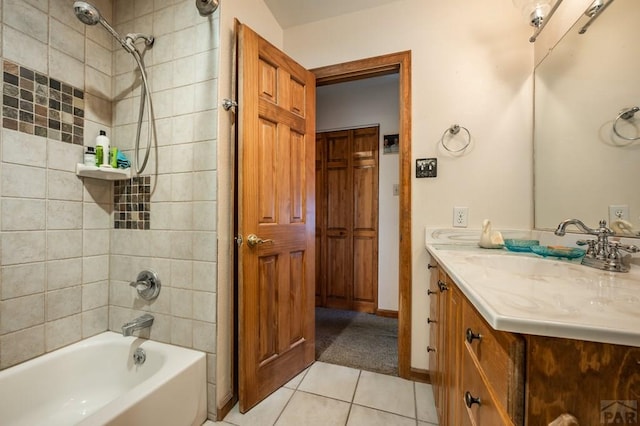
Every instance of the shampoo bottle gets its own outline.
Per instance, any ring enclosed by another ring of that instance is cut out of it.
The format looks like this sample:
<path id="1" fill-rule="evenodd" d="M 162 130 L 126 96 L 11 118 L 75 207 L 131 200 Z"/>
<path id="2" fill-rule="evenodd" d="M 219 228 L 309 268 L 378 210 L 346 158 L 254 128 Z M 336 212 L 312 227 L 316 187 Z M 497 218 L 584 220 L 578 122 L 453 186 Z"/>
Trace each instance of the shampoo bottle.
<path id="1" fill-rule="evenodd" d="M 110 148 L 109 139 L 106 135 L 106 130 L 100 130 L 99 135 L 96 139 L 96 146 L 102 146 L 102 152 L 103 154 L 102 163 L 98 166 L 103 167 L 112 167 L 109 163 L 109 156 Z"/>

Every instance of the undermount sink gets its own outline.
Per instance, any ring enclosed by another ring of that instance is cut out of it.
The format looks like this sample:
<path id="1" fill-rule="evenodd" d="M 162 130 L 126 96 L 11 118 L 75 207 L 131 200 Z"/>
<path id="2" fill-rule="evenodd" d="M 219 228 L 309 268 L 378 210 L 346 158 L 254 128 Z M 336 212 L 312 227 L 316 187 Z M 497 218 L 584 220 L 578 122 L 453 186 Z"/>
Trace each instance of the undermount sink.
<path id="1" fill-rule="evenodd" d="M 517 280 L 523 283 L 535 281 L 539 282 L 543 281 L 550 284 L 561 281 L 586 284 L 587 283 L 601 285 L 606 282 L 606 286 L 627 287 L 637 288 L 640 281 L 640 266 L 632 267 L 628 273 L 610 272 L 587 267 L 580 264 L 578 260 L 557 260 L 529 255 L 509 254 L 503 252 L 467 253 L 457 251 L 451 254 L 457 259 L 458 271 L 462 276 L 493 280 L 498 279 Z"/>
<path id="2" fill-rule="evenodd" d="M 584 267 L 574 261 L 561 261 L 535 257 L 511 255 L 481 254 L 467 255 L 465 260 L 475 266 L 494 269 L 520 276 L 535 276 L 546 275 L 564 277 L 569 275 L 573 276 L 587 272 Z"/>

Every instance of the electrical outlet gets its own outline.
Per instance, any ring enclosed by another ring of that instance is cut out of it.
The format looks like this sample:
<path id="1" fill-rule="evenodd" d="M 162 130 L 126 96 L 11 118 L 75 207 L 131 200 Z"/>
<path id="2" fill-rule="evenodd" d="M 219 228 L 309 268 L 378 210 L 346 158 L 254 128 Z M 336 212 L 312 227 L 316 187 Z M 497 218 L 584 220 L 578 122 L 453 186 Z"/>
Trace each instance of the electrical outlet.
<path id="1" fill-rule="evenodd" d="M 454 207 L 453 212 L 453 227 L 468 227 L 468 207 Z"/>
<path id="2" fill-rule="evenodd" d="M 609 205 L 609 224 L 613 223 L 617 219 L 629 220 L 629 209 L 628 205 Z"/>

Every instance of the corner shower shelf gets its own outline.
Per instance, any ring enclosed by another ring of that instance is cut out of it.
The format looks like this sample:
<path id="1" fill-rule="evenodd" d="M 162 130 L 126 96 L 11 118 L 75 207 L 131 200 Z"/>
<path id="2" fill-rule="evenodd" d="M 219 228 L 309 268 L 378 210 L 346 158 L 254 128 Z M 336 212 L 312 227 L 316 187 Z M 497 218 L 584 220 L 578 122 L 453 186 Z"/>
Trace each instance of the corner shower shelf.
<path id="1" fill-rule="evenodd" d="M 96 179 L 109 180 L 125 180 L 131 178 L 131 168 L 124 169 L 114 168 L 103 168 L 95 166 L 87 166 L 81 163 L 77 163 L 76 168 L 76 175 L 83 177 L 87 177 Z"/>

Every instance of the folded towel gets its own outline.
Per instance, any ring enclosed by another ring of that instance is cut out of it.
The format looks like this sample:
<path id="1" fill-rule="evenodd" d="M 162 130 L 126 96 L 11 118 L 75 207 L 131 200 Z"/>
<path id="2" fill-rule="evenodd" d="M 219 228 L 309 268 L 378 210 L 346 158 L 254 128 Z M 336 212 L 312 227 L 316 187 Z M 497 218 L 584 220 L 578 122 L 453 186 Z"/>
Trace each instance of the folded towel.
<path id="1" fill-rule="evenodd" d="M 120 168 L 125 169 L 130 167 L 130 162 L 129 160 L 122 151 L 118 151 L 117 156 L 117 167 Z"/>

